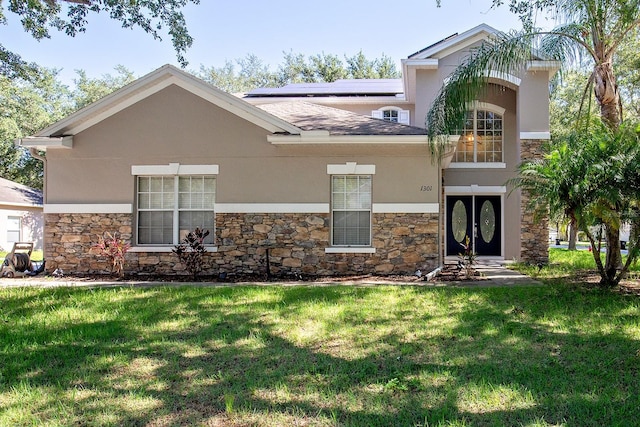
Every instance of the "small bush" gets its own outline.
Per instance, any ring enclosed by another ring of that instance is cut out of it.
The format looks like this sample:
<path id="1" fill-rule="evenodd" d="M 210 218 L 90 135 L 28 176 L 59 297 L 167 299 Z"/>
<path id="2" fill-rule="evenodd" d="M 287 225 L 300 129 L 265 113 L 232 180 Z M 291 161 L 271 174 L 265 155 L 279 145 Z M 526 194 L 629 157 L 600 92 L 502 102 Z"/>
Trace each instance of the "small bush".
<path id="1" fill-rule="evenodd" d="M 98 242 L 92 246 L 91 250 L 99 255 L 108 258 L 111 264 L 111 273 L 123 276 L 124 272 L 125 254 L 131 247 L 128 242 L 121 238 L 120 233 L 116 232 L 112 233 L 106 231 L 102 236 L 98 236 Z"/>
<path id="2" fill-rule="evenodd" d="M 204 261 L 204 255 L 207 251 L 204 242 L 205 238 L 211 233 L 207 230 L 201 230 L 200 228 L 196 228 L 193 232 L 189 232 L 181 242 L 171 250 L 178 256 L 181 263 L 184 264 L 187 270 L 193 276 L 194 280 L 203 269 Z"/>

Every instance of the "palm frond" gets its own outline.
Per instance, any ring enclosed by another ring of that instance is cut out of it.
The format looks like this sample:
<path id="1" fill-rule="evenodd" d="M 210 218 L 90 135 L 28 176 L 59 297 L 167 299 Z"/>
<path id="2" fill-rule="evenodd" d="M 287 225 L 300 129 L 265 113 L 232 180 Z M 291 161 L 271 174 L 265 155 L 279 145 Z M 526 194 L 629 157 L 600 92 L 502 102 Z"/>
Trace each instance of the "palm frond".
<path id="1" fill-rule="evenodd" d="M 589 29 L 578 23 L 572 23 L 557 27 L 548 32 L 541 32 L 539 40 L 538 50 L 541 56 L 564 63 L 579 64 L 583 59 L 586 52 L 592 60 L 595 55 L 591 46 L 585 42 L 585 37 Z"/>
<path id="2" fill-rule="evenodd" d="M 439 135 L 453 135 L 461 127 L 470 103 L 480 97 L 485 89 L 492 72 L 499 75 L 514 74 L 519 74 L 532 58 L 532 34 L 524 32 L 513 32 L 509 33 L 501 33 L 489 39 L 471 52 L 463 64 L 456 68 L 444 84 L 427 114 L 426 125 L 430 138 L 434 139 Z"/>

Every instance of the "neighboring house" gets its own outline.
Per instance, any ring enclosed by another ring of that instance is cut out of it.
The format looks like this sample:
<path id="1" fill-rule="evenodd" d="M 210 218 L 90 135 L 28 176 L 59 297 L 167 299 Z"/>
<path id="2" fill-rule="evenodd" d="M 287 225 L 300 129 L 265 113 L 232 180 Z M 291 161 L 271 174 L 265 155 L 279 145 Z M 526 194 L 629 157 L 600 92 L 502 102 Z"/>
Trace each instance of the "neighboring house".
<path id="1" fill-rule="evenodd" d="M 41 191 L 26 186 L 0 177 L 0 251 L 11 251 L 15 242 L 33 242 L 35 249 L 43 249 L 43 199 Z"/>
<path id="2" fill-rule="evenodd" d="M 520 160 L 538 155 L 541 143 L 549 138 L 548 81 L 557 68 L 553 63 L 533 60 L 521 76 L 492 74 L 486 96 L 469 106 L 470 116 L 461 135 L 452 137 L 456 151 L 439 163 L 431 157 L 424 124 L 429 105 L 444 81 L 465 55 L 495 30 L 483 25 L 435 44 L 403 60 L 403 80 L 346 80 L 324 84 L 299 84 L 253 91 L 243 98 L 234 97 L 174 67 L 166 65 L 29 138 L 18 141 L 22 146 L 46 151 L 45 224 L 45 254 L 49 267 L 82 273 L 100 271 L 104 266 L 87 250 L 104 231 L 118 231 L 133 244 L 125 268 L 132 272 L 172 273 L 182 271 L 170 249 L 189 231 L 197 227 L 213 230 L 207 240 L 213 263 L 208 273 L 226 272 L 249 273 L 264 272 L 268 256 L 272 273 L 319 275 L 366 273 L 403 274 L 429 270 L 441 264 L 446 256 L 457 256 L 466 235 L 471 237 L 479 256 L 536 261 L 547 259 L 547 224 L 533 224 L 531 216 L 522 212 L 526 197 L 505 187 Z"/>

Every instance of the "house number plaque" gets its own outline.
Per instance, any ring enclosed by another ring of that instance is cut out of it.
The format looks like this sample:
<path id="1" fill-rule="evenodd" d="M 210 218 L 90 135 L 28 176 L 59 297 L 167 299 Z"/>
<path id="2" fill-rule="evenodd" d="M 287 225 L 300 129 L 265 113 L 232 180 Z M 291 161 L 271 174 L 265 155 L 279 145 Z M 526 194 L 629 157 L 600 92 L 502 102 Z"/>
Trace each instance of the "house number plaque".
<path id="1" fill-rule="evenodd" d="M 423 192 L 431 192 L 433 190 L 433 186 L 429 185 L 423 185 L 420 187 L 420 191 Z"/>

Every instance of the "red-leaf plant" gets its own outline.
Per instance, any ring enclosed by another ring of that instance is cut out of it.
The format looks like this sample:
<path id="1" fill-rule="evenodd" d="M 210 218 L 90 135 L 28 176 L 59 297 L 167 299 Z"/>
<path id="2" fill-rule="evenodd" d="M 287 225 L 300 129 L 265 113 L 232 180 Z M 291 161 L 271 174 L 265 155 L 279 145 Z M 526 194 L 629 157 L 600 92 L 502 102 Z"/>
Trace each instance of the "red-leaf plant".
<path id="1" fill-rule="evenodd" d="M 112 233 L 107 231 L 102 236 L 98 235 L 98 243 L 94 244 L 91 249 L 99 255 L 108 258 L 111 264 L 111 274 L 118 274 L 121 278 L 124 274 L 125 253 L 130 249 L 131 245 L 126 240 L 122 239 L 119 232 L 114 232 Z"/>

